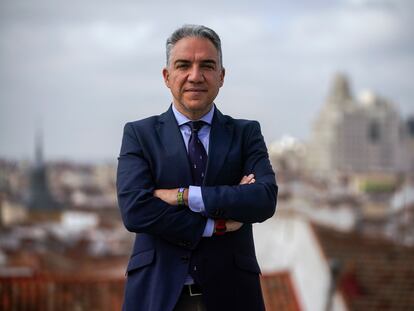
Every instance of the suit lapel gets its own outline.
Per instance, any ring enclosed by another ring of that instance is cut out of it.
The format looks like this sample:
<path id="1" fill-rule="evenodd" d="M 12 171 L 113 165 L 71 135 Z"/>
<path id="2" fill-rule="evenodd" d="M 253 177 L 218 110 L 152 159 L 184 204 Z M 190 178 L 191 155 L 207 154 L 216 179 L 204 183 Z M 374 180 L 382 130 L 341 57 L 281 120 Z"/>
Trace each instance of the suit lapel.
<path id="1" fill-rule="evenodd" d="M 210 185 L 214 184 L 217 176 L 223 164 L 230 147 L 232 139 L 233 133 L 233 125 L 227 121 L 220 111 L 216 108 L 212 123 L 210 134 L 209 149 L 208 155 L 208 159 L 206 171 L 205 185 Z"/>
<path id="2" fill-rule="evenodd" d="M 174 160 L 172 163 L 168 163 L 171 167 L 171 171 L 177 172 L 177 177 L 181 182 L 185 182 L 191 184 L 192 178 L 191 172 L 186 149 L 181 133 L 171 107 L 159 117 L 159 122 L 156 128 L 159 138 L 163 145 L 167 158 Z"/>

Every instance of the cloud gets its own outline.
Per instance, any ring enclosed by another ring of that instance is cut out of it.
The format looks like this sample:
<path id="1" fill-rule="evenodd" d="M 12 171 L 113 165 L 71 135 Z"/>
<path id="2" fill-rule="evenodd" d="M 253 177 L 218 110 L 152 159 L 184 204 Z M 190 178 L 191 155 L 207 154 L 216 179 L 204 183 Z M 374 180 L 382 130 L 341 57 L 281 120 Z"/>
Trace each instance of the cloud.
<path id="1" fill-rule="evenodd" d="M 301 49 L 301 52 L 305 52 L 315 54 L 320 53 L 324 54 L 335 53 L 343 54 L 350 53 L 369 54 L 379 49 L 392 47 L 399 38 L 403 35 L 404 29 L 400 18 L 396 15 L 394 11 L 367 7 L 354 8 L 352 7 L 342 7 L 333 9 L 316 12 L 309 12 L 294 19 L 289 28 L 289 40 L 286 47 L 287 49 L 296 50 Z"/>
<path id="2" fill-rule="evenodd" d="M 59 2 L 54 0 L 22 1 L 2 0 L 0 4 L 0 156 L 30 156 L 32 152 L 33 130 L 38 116 L 42 114 L 47 150 L 46 154 L 55 157 L 100 158 L 116 158 L 123 122 L 162 112 L 167 107 L 171 97 L 162 82 L 161 69 L 165 62 L 164 41 L 173 29 L 185 23 L 201 23 L 211 27 L 219 33 L 223 42 L 224 64 L 227 70 L 225 85 L 216 101 L 224 112 L 237 117 L 259 119 L 267 142 L 288 134 L 304 138 L 308 134 L 311 122 L 323 101 L 333 73 L 340 69 L 350 74 L 356 88 L 372 88 L 399 104 L 405 113 L 409 112 L 414 90 L 411 76 L 414 69 L 413 28 L 413 6 L 411 1 L 355 1 L 257 1 L 253 7 L 249 1 L 213 1 L 198 3 L 187 1 L 174 2 L 154 1 L 148 2 L 129 0 L 117 2 L 102 0 Z"/>
<path id="3" fill-rule="evenodd" d="M 124 54 L 136 51 L 138 47 L 147 45 L 146 44 L 150 41 L 154 31 L 153 23 L 143 22 L 112 24 L 105 21 L 93 21 L 87 24 L 82 24 L 78 26 L 69 28 L 64 28 L 61 36 L 65 44 L 68 48 L 79 46 L 83 47 L 86 53 L 90 48 L 93 51 L 100 50 L 101 52 L 118 53 Z M 146 52 L 145 48 L 142 52 Z"/>

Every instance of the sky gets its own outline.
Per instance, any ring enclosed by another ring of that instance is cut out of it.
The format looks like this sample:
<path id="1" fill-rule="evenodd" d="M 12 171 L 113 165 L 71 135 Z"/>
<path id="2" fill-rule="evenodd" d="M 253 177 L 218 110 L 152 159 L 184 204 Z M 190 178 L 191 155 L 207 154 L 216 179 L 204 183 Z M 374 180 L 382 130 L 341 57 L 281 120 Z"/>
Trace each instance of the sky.
<path id="1" fill-rule="evenodd" d="M 172 101 L 169 91 L 164 85 L 161 73 L 165 62 L 165 39 L 177 28 L 185 24 L 202 24 L 214 29 L 221 37 L 226 76 L 224 85 L 215 101 L 216 105 L 223 113 L 238 118 L 259 120 L 267 144 L 287 135 L 307 141 L 312 123 L 324 103 L 335 73 L 342 72 L 348 76 L 353 93 L 357 98 L 361 91 L 369 89 L 393 102 L 404 118 L 414 114 L 414 0 L 318 0 L 276 1 L 272 0 L 240 1 L 177 1 L 37 0 L 0 0 L 0 158 L 19 160 L 34 158 L 35 131 L 42 130 L 45 156 L 47 160 L 117 161 L 124 123 L 164 112 Z"/>

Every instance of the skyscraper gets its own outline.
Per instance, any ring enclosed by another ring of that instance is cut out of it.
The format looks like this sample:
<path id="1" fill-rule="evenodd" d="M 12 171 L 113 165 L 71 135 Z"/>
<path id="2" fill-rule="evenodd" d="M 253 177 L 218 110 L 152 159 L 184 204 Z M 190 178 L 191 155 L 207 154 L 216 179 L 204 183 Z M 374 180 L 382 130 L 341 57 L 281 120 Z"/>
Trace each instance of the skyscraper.
<path id="1" fill-rule="evenodd" d="M 359 99 L 355 99 L 352 95 L 347 77 L 342 74 L 336 74 L 330 91 L 322 108 L 313 125 L 309 148 L 308 166 L 311 171 L 322 173 L 328 173 L 333 171 L 350 172 L 384 172 L 395 173 L 407 169 L 406 138 L 407 129 L 394 105 L 389 101 L 371 92 L 362 93 Z"/>

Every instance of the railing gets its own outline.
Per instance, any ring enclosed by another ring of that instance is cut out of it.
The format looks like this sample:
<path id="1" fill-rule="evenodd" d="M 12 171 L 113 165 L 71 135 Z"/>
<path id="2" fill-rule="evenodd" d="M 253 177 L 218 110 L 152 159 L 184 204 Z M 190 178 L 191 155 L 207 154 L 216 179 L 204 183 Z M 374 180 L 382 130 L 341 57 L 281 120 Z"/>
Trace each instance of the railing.
<path id="1" fill-rule="evenodd" d="M 0 311 L 120 311 L 122 305 L 125 279 L 122 277 L 90 277 L 84 276 L 80 277 L 72 276 L 46 276 L 5 277 L 0 277 Z M 266 306 L 267 310 L 275 310 L 279 311 L 288 310 L 300 310 L 297 300 L 296 294 L 291 283 L 290 277 L 288 273 L 282 272 L 262 276 L 261 282 Z"/>
<path id="2" fill-rule="evenodd" d="M 58 276 L 38 276 L 36 277 L 0 277 L 0 310 L 5 311 L 93 311 L 117 311 L 121 309 L 124 287 L 124 278 L 110 278 L 96 277 L 88 278 L 84 277 Z"/>

